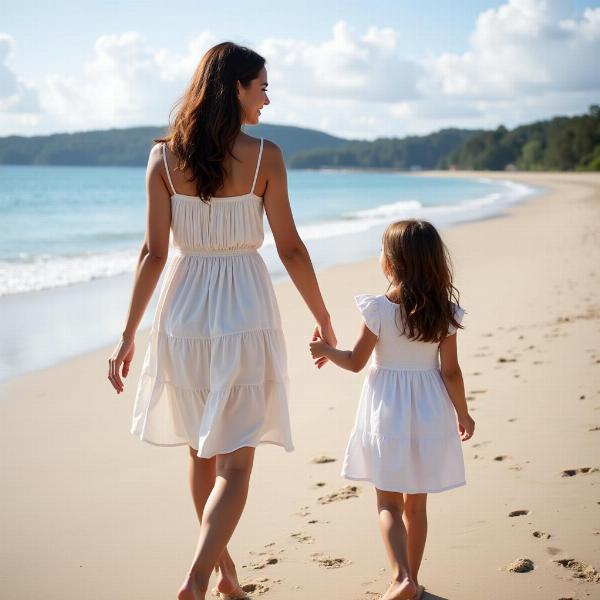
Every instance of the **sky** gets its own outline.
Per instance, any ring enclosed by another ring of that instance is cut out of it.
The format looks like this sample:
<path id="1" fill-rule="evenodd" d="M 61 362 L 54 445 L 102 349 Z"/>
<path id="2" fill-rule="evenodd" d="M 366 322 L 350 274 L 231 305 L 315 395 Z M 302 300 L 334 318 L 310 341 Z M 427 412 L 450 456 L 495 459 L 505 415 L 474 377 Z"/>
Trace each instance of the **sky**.
<path id="1" fill-rule="evenodd" d="M 600 104 L 600 1 L 566 0 L 419 0 L 347 0 L 340 2 L 310 0 L 251 3 L 232 0 L 218 2 L 179 0 L 173 4 L 164 0 L 74 1 L 23 0 L 4 5 L 0 22 L 0 135 L 31 135 L 145 125 L 166 125 L 171 109 L 184 90 L 203 53 L 214 44 L 228 39 L 251 47 L 267 58 L 270 105 L 263 110 L 263 122 L 310 127 L 347 138 L 362 139 L 429 133 L 445 127 L 481 128 L 510 127 L 554 116 L 585 113 L 591 104 Z"/>

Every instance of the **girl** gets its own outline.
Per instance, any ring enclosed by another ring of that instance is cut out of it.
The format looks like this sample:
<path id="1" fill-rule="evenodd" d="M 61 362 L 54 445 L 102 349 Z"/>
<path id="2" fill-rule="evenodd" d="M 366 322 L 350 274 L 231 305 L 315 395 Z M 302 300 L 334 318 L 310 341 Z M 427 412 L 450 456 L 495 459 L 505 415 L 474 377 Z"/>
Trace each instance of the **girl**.
<path id="1" fill-rule="evenodd" d="M 458 305 L 457 291 L 453 286 L 447 251 L 436 229 L 427 221 L 407 220 L 391 224 L 384 233 L 380 264 L 390 284 L 386 295 L 355 297 L 364 322 L 358 339 L 352 351 L 336 350 L 324 340 L 316 338 L 310 344 L 311 357 L 321 360 L 325 357 L 342 368 L 355 372 L 361 371 L 374 349 L 374 358 L 364 384 L 355 423 L 345 454 L 342 476 L 348 479 L 371 481 L 376 489 L 381 534 L 392 568 L 394 578 L 382 600 L 420 599 L 425 589 L 417 581 L 427 534 L 426 498 L 428 493 L 448 490 L 465 484 L 461 441 L 467 441 L 473 434 L 475 424 L 468 412 L 462 376 L 457 357 L 456 333 L 465 312 Z"/>
<path id="2" fill-rule="evenodd" d="M 137 269 L 131 303 L 123 334 L 109 360 L 109 380 L 119 394 L 133 358 L 135 333 L 166 262 L 171 232 L 173 257 L 164 280 L 136 392 L 131 432 L 142 440 L 162 446 L 188 445 L 192 496 L 201 525 L 197 550 L 178 593 L 179 600 L 204 600 L 213 568 L 218 570 L 216 593 L 223 599 L 245 599 L 227 546 L 244 509 L 256 446 L 267 442 L 293 450 L 288 413 L 288 386 L 285 342 L 277 302 L 266 266 L 257 250 L 263 241 L 263 216 L 266 212 L 280 258 L 317 322 L 313 335 L 336 344 L 328 312 L 322 298 L 309 255 L 295 228 L 287 192 L 286 171 L 281 151 L 274 143 L 250 137 L 240 127 L 258 123 L 262 108 L 269 105 L 265 59 L 249 49 L 227 41 L 208 50 L 198 66 L 167 136 L 151 150 L 147 169 L 148 226 Z"/>

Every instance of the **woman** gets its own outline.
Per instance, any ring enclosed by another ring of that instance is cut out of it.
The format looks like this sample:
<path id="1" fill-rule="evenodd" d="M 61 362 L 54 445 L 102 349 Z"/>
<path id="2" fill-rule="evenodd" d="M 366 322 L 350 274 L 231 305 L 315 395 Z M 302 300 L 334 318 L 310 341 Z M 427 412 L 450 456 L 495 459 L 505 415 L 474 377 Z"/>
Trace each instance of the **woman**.
<path id="1" fill-rule="evenodd" d="M 253 138 L 240 131 L 243 124 L 258 124 L 261 108 L 268 104 L 265 59 L 249 49 L 227 42 L 211 48 L 201 61 L 184 96 L 169 133 L 151 150 L 147 172 L 148 219 L 146 236 L 138 264 L 130 307 L 123 335 L 109 360 L 109 380 L 120 394 L 133 357 L 135 333 L 167 259 L 170 230 L 175 254 L 164 280 L 136 394 L 131 432 L 148 442 L 160 445 L 189 445 L 191 491 L 201 525 L 198 546 L 189 571 L 178 593 L 179 600 L 204 600 L 213 568 L 218 571 L 217 590 L 223 598 L 244 598 L 227 546 L 244 508 L 256 445 L 263 443 L 279 444 L 289 451 L 293 449 L 288 418 L 286 351 L 276 299 L 266 267 L 257 250 L 263 240 L 263 209 L 267 215 L 280 259 L 317 322 L 313 335 L 336 345 L 336 338 L 306 249 L 297 232 L 289 205 L 285 164 L 280 150 L 274 143 Z"/>

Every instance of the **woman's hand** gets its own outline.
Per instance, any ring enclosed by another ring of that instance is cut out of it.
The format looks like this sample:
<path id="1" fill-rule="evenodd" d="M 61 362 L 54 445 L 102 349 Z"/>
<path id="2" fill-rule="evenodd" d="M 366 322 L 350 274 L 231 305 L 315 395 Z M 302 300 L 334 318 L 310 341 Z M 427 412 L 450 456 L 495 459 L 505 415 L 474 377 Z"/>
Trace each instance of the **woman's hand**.
<path id="1" fill-rule="evenodd" d="M 312 342 L 322 340 L 328 345 L 334 348 L 337 346 L 337 341 L 330 318 L 322 323 L 317 323 L 313 332 L 312 338 Z M 322 368 L 328 360 L 325 356 L 322 356 L 315 361 L 317 368 Z"/>
<path id="2" fill-rule="evenodd" d="M 458 417 L 458 420 L 460 437 L 463 442 L 469 440 L 473 436 L 475 428 L 475 422 L 468 412 L 466 414 Z"/>
<path id="3" fill-rule="evenodd" d="M 108 378 L 111 383 L 117 392 L 117 394 L 123 392 L 124 386 L 119 373 L 122 364 L 122 374 L 123 378 L 127 377 L 132 359 L 133 359 L 135 348 L 134 337 L 127 337 L 123 336 L 121 340 L 113 352 L 109 360 L 109 369 Z"/>

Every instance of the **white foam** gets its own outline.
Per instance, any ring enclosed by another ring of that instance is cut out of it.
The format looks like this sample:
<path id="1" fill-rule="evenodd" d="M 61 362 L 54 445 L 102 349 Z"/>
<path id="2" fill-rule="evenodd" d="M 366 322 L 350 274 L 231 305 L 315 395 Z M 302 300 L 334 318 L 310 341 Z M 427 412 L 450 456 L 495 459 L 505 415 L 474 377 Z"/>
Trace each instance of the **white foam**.
<path id="1" fill-rule="evenodd" d="M 136 251 L 132 249 L 127 251 L 114 251 L 110 252 L 75 256 L 61 256 L 39 255 L 35 256 L 23 255 L 19 257 L 27 262 L 0 262 L 0 296 L 10 294 L 33 291 L 72 284 L 134 271 L 137 260 Z"/>

